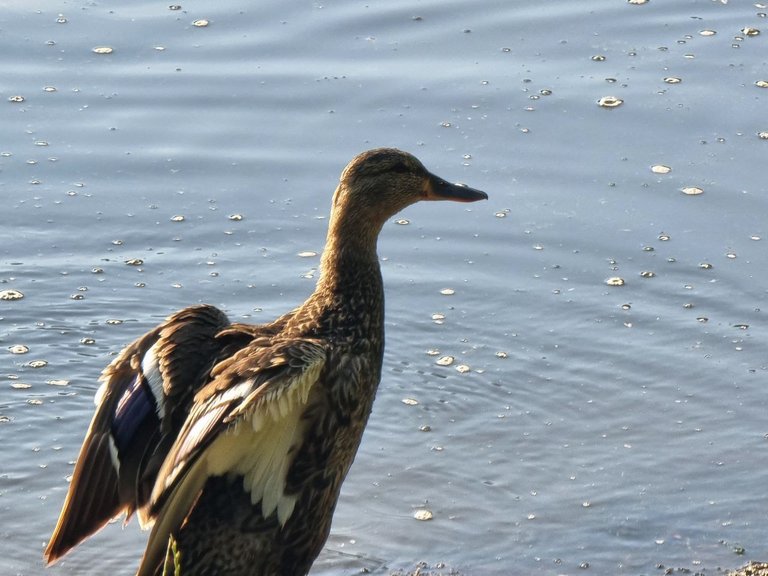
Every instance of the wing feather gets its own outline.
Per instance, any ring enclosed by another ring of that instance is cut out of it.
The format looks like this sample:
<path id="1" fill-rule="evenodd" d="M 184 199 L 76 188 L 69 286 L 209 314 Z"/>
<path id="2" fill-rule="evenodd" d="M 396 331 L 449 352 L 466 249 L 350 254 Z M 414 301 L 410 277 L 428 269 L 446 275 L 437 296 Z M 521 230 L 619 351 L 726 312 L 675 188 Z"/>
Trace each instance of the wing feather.
<path id="1" fill-rule="evenodd" d="M 96 395 L 96 410 L 80 451 L 65 501 L 56 527 L 44 553 L 47 563 L 52 563 L 80 542 L 100 529 L 113 518 L 124 512 L 126 520 L 138 509 L 142 520 L 142 509 L 147 503 L 158 465 L 153 463 L 162 458 L 170 446 L 167 437 L 176 435 L 196 391 L 207 382 L 209 371 L 225 344 L 216 339 L 216 334 L 230 323 L 225 315 L 215 307 L 202 305 L 184 309 L 169 317 L 164 323 L 128 345 L 101 374 L 102 383 Z"/>
<path id="2" fill-rule="evenodd" d="M 293 339 L 266 346 L 261 342 L 245 348 L 227 360 L 226 369 L 215 368 L 216 378 L 196 395 L 195 402 L 186 421 L 159 472 L 151 498 L 151 510 L 156 519 L 138 575 L 147 576 L 163 561 L 169 537 L 181 526 L 209 477 L 230 474 L 243 476 L 243 488 L 250 492 L 253 505 L 261 501 L 262 514 L 265 518 L 277 511 L 279 521 L 285 523 L 293 511 L 296 499 L 284 493 L 285 481 L 293 448 L 301 439 L 300 421 L 311 389 L 319 379 L 326 360 L 326 348 L 322 342 L 309 339 Z"/>

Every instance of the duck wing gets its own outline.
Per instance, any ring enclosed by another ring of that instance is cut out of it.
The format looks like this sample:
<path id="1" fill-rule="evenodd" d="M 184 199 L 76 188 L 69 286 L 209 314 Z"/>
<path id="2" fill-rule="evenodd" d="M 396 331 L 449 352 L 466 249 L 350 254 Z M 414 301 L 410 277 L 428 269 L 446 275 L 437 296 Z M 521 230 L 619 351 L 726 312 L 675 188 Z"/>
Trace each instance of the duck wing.
<path id="1" fill-rule="evenodd" d="M 260 503 L 264 519 L 276 512 L 282 526 L 292 514 L 296 496 L 285 492 L 285 479 L 293 457 L 302 439 L 302 416 L 312 388 L 319 381 L 326 362 L 327 348 L 322 340 L 300 338 L 274 341 L 267 337 L 253 341 L 250 345 L 218 364 L 212 371 L 213 380 L 197 393 L 188 417 L 169 452 L 157 476 L 150 502 L 150 515 L 156 520 L 137 576 L 151 575 L 164 560 L 169 538 L 182 525 L 209 477 L 230 474 L 243 477 L 243 487 L 250 494 L 252 505 Z"/>
<path id="2" fill-rule="evenodd" d="M 65 501 L 56 527 L 44 553 L 49 565 L 121 513 L 126 513 L 126 521 L 138 509 L 141 522 L 146 521 L 141 511 L 148 501 L 157 471 L 185 419 L 195 393 L 208 382 L 210 369 L 227 346 L 242 347 L 251 337 L 232 333 L 224 338 L 216 338 L 217 333 L 230 324 L 226 315 L 215 307 L 200 305 L 183 309 L 168 318 L 165 322 L 127 346 L 101 374 L 102 384 L 95 397 L 96 409 L 79 454 Z"/>

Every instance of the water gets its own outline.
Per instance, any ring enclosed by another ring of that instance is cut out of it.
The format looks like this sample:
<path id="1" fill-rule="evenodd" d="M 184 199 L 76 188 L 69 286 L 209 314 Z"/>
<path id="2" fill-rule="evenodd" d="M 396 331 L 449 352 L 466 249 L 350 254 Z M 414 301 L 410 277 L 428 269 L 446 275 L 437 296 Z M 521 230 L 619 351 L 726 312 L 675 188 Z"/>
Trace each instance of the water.
<path id="1" fill-rule="evenodd" d="M 439 562 L 467 574 L 659 574 L 659 565 L 709 573 L 768 556 L 765 540 L 768 468 L 765 381 L 768 213 L 765 171 L 768 91 L 755 83 L 768 79 L 766 6 L 749 2 L 498 2 L 249 3 L 226 0 L 211 6 L 102 2 L 6 2 L 0 20 L 3 37 L 0 142 L 0 290 L 20 290 L 24 299 L 0 302 L 3 384 L 0 388 L 0 489 L 2 573 L 42 574 L 41 552 L 56 520 L 74 458 L 91 414 L 97 374 L 119 348 L 183 305 L 209 301 L 239 320 L 266 321 L 298 303 L 312 291 L 318 259 L 297 254 L 322 249 L 330 194 L 346 161 L 363 149 L 389 144 L 414 152 L 435 173 L 488 191 L 490 202 L 471 205 L 415 205 L 386 226 L 379 246 L 387 292 L 387 348 L 384 377 L 360 453 L 343 489 L 331 536 L 313 574 L 382 574 Z M 133 573 L 147 537 L 133 524 L 110 526 L 51 569 L 50 574 Z M 606 95 L 625 101 L 612 110 L 596 105 Z M 691 185 L 705 190 L 693 197 L 679 191 Z M 431 522 L 413 518 L 420 509 L 432 512 Z M 672 167 L 668 175 L 651 172 L 656 163 Z M 435 363 L 443 355 L 456 358 L 450 367 Z M 621 288 L 605 284 L 613 276 L 626 280 Z"/>

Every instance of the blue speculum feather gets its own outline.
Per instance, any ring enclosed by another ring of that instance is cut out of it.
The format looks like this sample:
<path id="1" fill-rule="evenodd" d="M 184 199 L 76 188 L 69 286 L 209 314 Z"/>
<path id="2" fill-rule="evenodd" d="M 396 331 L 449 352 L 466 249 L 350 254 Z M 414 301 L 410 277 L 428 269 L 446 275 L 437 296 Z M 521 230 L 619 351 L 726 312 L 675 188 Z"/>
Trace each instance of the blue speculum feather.
<path id="1" fill-rule="evenodd" d="M 157 406 L 156 400 L 146 379 L 142 374 L 138 374 L 130 387 L 126 389 L 116 408 L 114 417 L 111 427 L 111 432 L 119 454 L 130 447 L 136 435 L 145 424 L 148 417 L 157 418 L 156 414 Z"/>

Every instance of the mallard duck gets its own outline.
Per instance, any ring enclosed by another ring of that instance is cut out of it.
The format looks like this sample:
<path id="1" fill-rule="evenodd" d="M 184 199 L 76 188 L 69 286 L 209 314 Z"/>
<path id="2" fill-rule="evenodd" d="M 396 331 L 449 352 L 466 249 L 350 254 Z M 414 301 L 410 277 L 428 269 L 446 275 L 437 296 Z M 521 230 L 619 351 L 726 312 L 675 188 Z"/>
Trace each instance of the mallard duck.
<path id="1" fill-rule="evenodd" d="M 80 451 L 63 508 L 44 555 L 49 565 L 122 513 L 129 519 L 135 512 L 142 527 L 153 526 L 137 576 L 174 574 L 174 564 L 182 575 L 306 575 L 326 541 L 341 485 L 356 455 L 380 379 L 384 345 L 384 296 L 376 240 L 386 220 L 420 199 L 471 202 L 488 198 L 484 192 L 450 183 L 430 173 L 414 155 L 384 147 L 359 154 L 344 168 L 333 198 L 328 231 L 317 288 L 302 305 L 266 325 L 231 323 L 223 312 L 210 305 L 191 306 L 171 315 L 165 322 L 128 345 L 103 372 L 94 415 Z"/>

